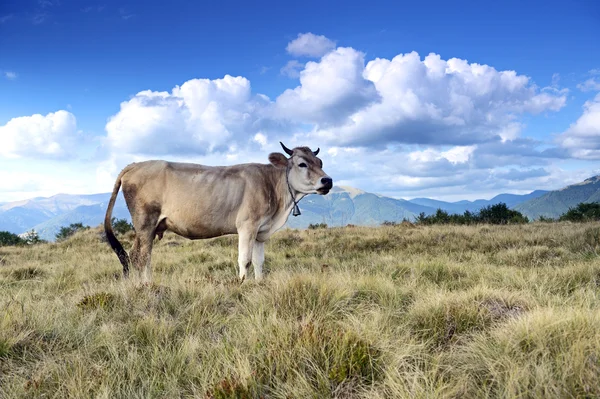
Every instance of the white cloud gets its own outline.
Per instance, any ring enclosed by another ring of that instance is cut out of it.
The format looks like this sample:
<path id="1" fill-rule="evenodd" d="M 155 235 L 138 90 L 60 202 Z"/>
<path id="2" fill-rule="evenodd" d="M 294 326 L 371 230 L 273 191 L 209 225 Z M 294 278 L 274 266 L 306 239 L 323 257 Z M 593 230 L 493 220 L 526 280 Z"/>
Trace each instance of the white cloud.
<path id="1" fill-rule="evenodd" d="M 588 79 L 584 82 L 577 85 L 578 89 L 584 92 L 591 91 L 600 91 L 600 79 L 593 77 L 589 79 Z"/>
<path id="2" fill-rule="evenodd" d="M 292 78 L 298 78 L 300 75 L 300 71 L 303 69 L 304 65 L 298 61 L 296 60 L 292 60 L 287 62 L 285 66 L 281 68 L 280 73 L 285 76 Z"/>
<path id="3" fill-rule="evenodd" d="M 374 84 L 363 77 L 362 72 L 364 68 L 364 54 L 351 48 L 338 48 L 323 57 L 320 62 L 308 62 L 300 75 L 300 85 L 294 89 L 288 89 L 276 99 L 276 115 L 280 118 L 286 118 L 301 123 L 313 123 L 325 125 L 338 124 L 344 122 L 348 116 L 378 100 L 379 96 Z"/>
<path id="4" fill-rule="evenodd" d="M 556 173 L 558 169 L 549 166 L 521 165 L 521 159 L 504 158 L 492 166 L 486 165 L 478 166 L 477 157 L 485 156 L 486 150 L 482 151 L 475 146 L 456 146 L 442 149 L 429 148 L 412 150 L 408 148 L 379 150 L 368 148 L 330 147 L 323 158 L 325 170 L 332 176 L 338 185 L 344 184 L 360 188 L 367 191 L 409 198 L 417 196 L 442 197 L 458 193 L 458 199 L 470 198 L 482 192 L 493 192 L 497 194 L 509 185 L 514 190 L 523 190 L 547 187 L 548 177 Z"/>
<path id="5" fill-rule="evenodd" d="M 446 151 L 441 151 L 431 148 L 420 151 L 415 151 L 408 153 L 408 156 L 411 161 L 422 162 L 433 162 L 443 160 L 447 161 L 453 164 L 464 163 L 468 161 L 476 146 L 455 146 Z"/>
<path id="6" fill-rule="evenodd" d="M 348 122 L 340 126 L 315 131 L 311 136 L 316 139 L 324 139 L 331 144 L 379 146 L 389 143 L 405 143 L 467 145 L 499 139 L 512 139 L 518 134 L 519 126 L 515 121 L 519 114 L 528 113 L 536 114 L 546 111 L 559 111 L 566 103 L 566 95 L 555 95 L 539 91 L 536 86 L 530 83 L 529 78 L 512 71 L 498 71 L 492 67 L 454 58 L 445 61 L 435 54 L 430 54 L 422 60 L 416 52 L 398 55 L 391 60 L 378 58 L 369 62 L 363 73 L 364 78 L 373 82 L 382 98 L 379 102 L 362 107 L 351 115 Z"/>
<path id="7" fill-rule="evenodd" d="M 2 142 L 0 149 L 0 155 L 11 158 L 26 157 L 36 157 L 59 158 L 67 157 L 74 144 L 77 134 L 75 116 L 69 112 L 61 110 L 54 113 L 50 113 L 45 116 L 38 114 L 14 118 L 9 121 L 4 125 L 0 127 L 0 138 Z"/>
<path id="8" fill-rule="evenodd" d="M 336 44 L 335 42 L 322 35 L 316 35 L 310 32 L 308 33 L 298 34 L 298 37 L 289 43 L 286 48 L 287 52 L 295 56 L 321 57 L 335 48 Z"/>
<path id="9" fill-rule="evenodd" d="M 583 113 L 565 132 L 558 136 L 558 140 L 562 147 L 568 150 L 572 157 L 581 159 L 596 160 L 600 160 L 600 92 L 594 99 L 585 103 Z"/>
<path id="10" fill-rule="evenodd" d="M 256 133 L 256 134 L 253 139 L 256 142 L 260 144 L 261 148 L 262 148 L 266 147 L 267 143 L 267 136 L 261 133 Z"/>
<path id="11" fill-rule="evenodd" d="M 17 73 L 10 71 L 4 71 L 3 73 L 4 77 L 10 80 L 15 80 L 17 77 L 18 76 Z"/>
<path id="12" fill-rule="evenodd" d="M 110 148 L 130 153 L 150 155 L 183 154 L 203 155 L 207 153 L 226 151 L 238 141 L 246 142 L 259 131 L 269 130 L 269 121 L 261 117 L 270 101 L 263 95 L 252 96 L 250 83 L 246 78 L 227 75 L 221 79 L 192 79 L 168 92 L 156 92 L 149 90 L 140 92 L 128 101 L 121 103 L 121 110 L 110 118 L 106 126 Z"/>
<path id="13" fill-rule="evenodd" d="M 33 161 L 29 159 L 5 159 L 0 164 L 0 180 L 2 184 L 0 188 L 0 202 L 19 200 L 40 196 L 51 196 L 59 193 L 80 194 L 90 194 L 111 191 L 114 183 L 114 178 L 102 185 L 94 177 L 96 168 L 99 164 L 82 162 L 58 162 L 48 159 L 44 160 L 40 159 Z"/>

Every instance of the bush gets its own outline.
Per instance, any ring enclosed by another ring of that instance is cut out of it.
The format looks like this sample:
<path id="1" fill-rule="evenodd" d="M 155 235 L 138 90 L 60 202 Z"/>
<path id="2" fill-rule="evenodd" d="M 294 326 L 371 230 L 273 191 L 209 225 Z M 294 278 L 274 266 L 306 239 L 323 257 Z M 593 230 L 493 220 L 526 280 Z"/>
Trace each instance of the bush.
<path id="1" fill-rule="evenodd" d="M 529 222 L 528 218 L 517 211 L 509 209 L 505 203 L 500 203 L 482 208 L 479 212 L 479 219 L 481 223 L 498 224 L 520 224 Z"/>
<path id="2" fill-rule="evenodd" d="M 308 229 L 318 229 L 322 228 L 325 229 L 329 226 L 325 223 L 320 223 L 316 224 L 309 224 Z"/>
<path id="3" fill-rule="evenodd" d="M 31 245 L 43 243 L 46 243 L 47 241 L 40 238 L 37 232 L 33 229 L 29 231 L 23 235 L 23 239 L 25 243 L 26 244 Z"/>
<path id="4" fill-rule="evenodd" d="M 125 219 L 118 219 L 114 217 L 113 217 L 111 221 L 112 226 L 114 231 L 118 234 L 124 234 L 134 229 L 133 225 L 130 223 Z"/>
<path id="5" fill-rule="evenodd" d="M 59 233 L 57 233 L 55 237 L 57 242 L 62 241 L 73 235 L 77 232 L 86 230 L 90 228 L 90 226 L 85 226 L 81 223 L 73 223 L 66 227 L 61 227 Z"/>
<path id="6" fill-rule="evenodd" d="M 562 221 L 583 222 L 590 221 L 600 221 L 600 203 L 595 202 L 593 203 L 580 203 L 574 208 L 570 208 L 567 212 L 560 216 L 559 220 Z"/>
<path id="7" fill-rule="evenodd" d="M 7 231 L 0 231 L 0 246 L 10 246 L 21 245 L 25 244 L 25 240 L 22 239 L 22 238 L 15 234 Z"/>

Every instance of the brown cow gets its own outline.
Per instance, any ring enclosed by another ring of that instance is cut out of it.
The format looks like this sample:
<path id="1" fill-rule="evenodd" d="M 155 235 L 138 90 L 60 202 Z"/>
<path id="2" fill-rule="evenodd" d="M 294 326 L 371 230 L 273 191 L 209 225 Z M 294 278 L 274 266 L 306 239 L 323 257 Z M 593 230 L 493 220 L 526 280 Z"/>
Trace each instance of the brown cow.
<path id="1" fill-rule="evenodd" d="M 141 275 L 144 282 L 151 281 L 151 254 L 154 237 L 159 236 L 160 240 L 166 229 L 189 239 L 203 239 L 238 233 L 238 253 L 239 276 L 241 280 L 245 279 L 250 263 L 254 264 L 255 279 L 261 279 L 264 259 L 264 244 L 272 234 L 285 224 L 292 209 L 295 215 L 300 214 L 296 203 L 308 194 L 326 195 L 333 186 L 332 179 L 322 170 L 322 162 L 317 156 L 319 149 L 313 152 L 307 147 L 296 147 L 292 151 L 279 142 L 290 158 L 281 153 L 270 153 L 269 158 L 270 164 L 251 163 L 228 166 L 209 166 L 153 160 L 130 164 L 123 169 L 117 178 L 107 209 L 104 225 L 107 239 L 123 266 L 124 278 L 129 276 L 129 256 L 113 233 L 111 222 L 112 211 L 121 185 L 127 206 L 131 214 L 136 234 L 134 243 L 130 253 L 132 263 Z"/>

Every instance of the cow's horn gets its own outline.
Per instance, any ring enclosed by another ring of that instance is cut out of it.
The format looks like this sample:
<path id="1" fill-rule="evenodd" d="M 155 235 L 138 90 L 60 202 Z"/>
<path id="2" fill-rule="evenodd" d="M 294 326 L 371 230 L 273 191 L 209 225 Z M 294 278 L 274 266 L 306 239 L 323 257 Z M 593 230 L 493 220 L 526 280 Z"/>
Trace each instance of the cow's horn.
<path id="1" fill-rule="evenodd" d="M 282 147 L 287 154 L 291 156 L 293 155 L 293 151 L 288 148 L 280 141 L 280 143 Z"/>
<path id="2" fill-rule="evenodd" d="M 313 151 L 313 153 L 316 157 L 317 156 L 320 150 L 320 148 L 319 148 L 315 151 Z"/>

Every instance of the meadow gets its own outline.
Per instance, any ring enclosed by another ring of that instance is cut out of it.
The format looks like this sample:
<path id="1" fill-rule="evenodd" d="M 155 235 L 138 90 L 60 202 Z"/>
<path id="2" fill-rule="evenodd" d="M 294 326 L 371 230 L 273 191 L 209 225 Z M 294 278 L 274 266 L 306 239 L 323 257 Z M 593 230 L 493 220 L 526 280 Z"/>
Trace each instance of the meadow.
<path id="1" fill-rule="evenodd" d="M 62 242 L 22 247 L 0 247 L 0 398 L 467 398 L 600 398 L 600 223 L 559 222 L 504 226 L 417 226 L 406 223 L 397 226 L 329 228 L 279 231 L 266 246 L 265 280 L 257 282 L 251 277 L 241 285 L 237 278 L 237 235 L 195 242 L 169 234 L 155 244 L 153 255 L 153 284 L 146 286 L 121 279 L 121 266 L 98 228 L 81 232 Z M 133 232 L 120 237 L 126 248 L 131 247 Z"/>

